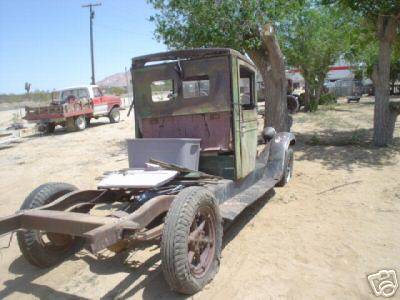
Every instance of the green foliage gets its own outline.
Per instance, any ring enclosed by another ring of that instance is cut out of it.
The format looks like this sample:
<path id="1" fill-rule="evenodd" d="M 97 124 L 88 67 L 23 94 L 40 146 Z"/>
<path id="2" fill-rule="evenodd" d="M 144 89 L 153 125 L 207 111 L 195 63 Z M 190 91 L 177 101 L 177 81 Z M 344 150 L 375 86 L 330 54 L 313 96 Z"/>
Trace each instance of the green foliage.
<path id="1" fill-rule="evenodd" d="M 335 95 L 331 93 L 325 93 L 320 96 L 319 104 L 324 105 L 328 105 L 337 103 L 337 99 Z"/>
<path id="2" fill-rule="evenodd" d="M 327 4 L 339 4 L 343 7 L 347 7 L 351 9 L 356 13 L 371 19 L 375 19 L 379 14 L 384 15 L 388 15 L 397 14 L 400 10 L 400 1 L 396 0 L 324 0 L 323 2 Z"/>
<path id="3" fill-rule="evenodd" d="M 367 77 L 372 77 L 373 65 L 377 63 L 379 47 L 379 42 L 377 38 L 377 19 L 380 14 L 387 17 L 400 15 L 400 1 L 396 0 L 387 0 L 383 1 L 369 0 L 324 0 L 323 3 L 333 6 L 338 4 L 340 8 L 347 8 L 351 9 L 354 16 L 353 20 L 357 26 L 353 26 L 349 32 L 348 36 L 351 43 L 350 48 L 345 57 L 350 61 L 359 64 L 359 68 Z M 398 37 L 392 46 L 393 50 L 391 60 L 391 82 L 399 73 L 398 65 L 400 60 L 400 40 Z"/>
<path id="4" fill-rule="evenodd" d="M 393 53 L 392 58 L 390 72 L 390 79 L 391 83 L 393 83 L 397 80 L 400 80 L 400 56 L 396 57 L 396 55 L 397 54 Z"/>
<path id="5" fill-rule="evenodd" d="M 229 47 L 244 53 L 249 50 L 255 50 L 259 48 L 261 43 L 260 38 L 260 31 L 263 26 L 267 24 L 272 24 L 276 27 L 282 22 L 289 22 L 288 16 L 304 4 L 302 0 L 292 1 L 277 0 L 273 1 L 261 0 L 221 0 L 217 1 L 213 0 L 203 0 L 199 1 L 195 0 L 147 0 L 159 12 L 150 18 L 156 25 L 156 38 L 163 41 L 168 47 L 173 48 L 216 47 Z"/>
<path id="6" fill-rule="evenodd" d="M 51 92 L 47 91 L 43 91 L 37 90 L 35 91 L 28 94 L 30 95 L 24 94 L 0 94 L 0 104 L 3 103 L 17 103 L 26 101 L 37 102 L 50 102 L 51 100 Z"/>
<path id="7" fill-rule="evenodd" d="M 350 43 L 346 36 L 353 26 L 352 17 L 348 10 L 340 10 L 334 7 L 316 5 L 310 0 L 303 8 L 290 16 L 291 22 L 280 28 L 279 34 L 279 38 L 282 42 L 283 51 L 287 59 L 289 65 L 300 69 L 311 90 L 321 88 L 330 66 L 338 59 L 340 55 L 349 51 Z"/>
<path id="8" fill-rule="evenodd" d="M 317 100 L 317 99 L 314 98 L 316 97 L 311 97 L 310 102 L 310 106 L 309 108 L 310 112 L 314 112 L 318 110 L 318 104 L 319 104 Z"/>
<path id="9" fill-rule="evenodd" d="M 314 133 L 309 142 L 310 145 L 317 145 L 321 144 L 321 140 L 319 136 L 318 135 Z"/>

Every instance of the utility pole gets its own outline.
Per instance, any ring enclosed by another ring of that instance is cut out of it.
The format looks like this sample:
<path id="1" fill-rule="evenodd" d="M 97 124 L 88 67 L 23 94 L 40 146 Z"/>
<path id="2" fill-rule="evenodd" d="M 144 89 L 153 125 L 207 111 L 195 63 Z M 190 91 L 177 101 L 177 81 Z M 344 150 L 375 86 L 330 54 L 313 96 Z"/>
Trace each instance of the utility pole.
<path id="1" fill-rule="evenodd" d="M 82 4 L 82 8 L 86 8 L 89 7 L 90 11 L 90 39 L 91 59 L 91 70 L 92 74 L 91 79 L 91 84 L 94 85 L 95 85 L 95 75 L 94 58 L 93 39 L 93 21 L 95 14 L 93 7 L 97 6 L 101 6 L 101 3 L 89 3 L 91 4 L 83 5 Z"/>

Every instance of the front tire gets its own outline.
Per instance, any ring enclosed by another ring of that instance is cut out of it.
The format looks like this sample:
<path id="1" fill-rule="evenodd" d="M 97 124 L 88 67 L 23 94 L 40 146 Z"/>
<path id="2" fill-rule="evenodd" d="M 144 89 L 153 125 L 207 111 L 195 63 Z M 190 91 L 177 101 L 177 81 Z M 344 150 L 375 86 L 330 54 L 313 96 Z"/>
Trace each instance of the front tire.
<path id="1" fill-rule="evenodd" d="M 40 230 L 25 230 L 17 232 L 17 238 L 19 247 L 26 260 L 33 265 L 42 268 L 48 268 L 56 265 L 79 250 L 83 245 L 84 240 L 79 238 L 68 235 L 45 232 Z M 52 202 L 62 196 L 78 189 L 74 186 L 66 183 L 48 183 L 40 186 L 31 192 L 27 197 L 20 208 L 21 210 L 32 209 L 45 205 Z"/>
<path id="2" fill-rule="evenodd" d="M 222 219 L 220 215 L 218 206 L 212 194 L 204 188 L 198 187 L 190 187 L 185 189 L 177 195 L 170 208 L 167 214 L 162 237 L 161 248 L 162 267 L 165 279 L 173 290 L 185 294 L 193 294 L 199 291 L 209 282 L 210 282 L 218 271 L 221 253 L 222 243 Z"/>
<path id="3" fill-rule="evenodd" d="M 118 123 L 120 120 L 120 112 L 118 107 L 115 107 L 110 111 L 109 116 L 110 123 Z"/>
<path id="4" fill-rule="evenodd" d="M 292 147 L 289 147 L 286 151 L 285 155 L 284 168 L 283 174 L 281 180 L 275 186 L 282 187 L 288 184 L 291 179 L 293 175 L 293 174 L 294 152 Z"/>

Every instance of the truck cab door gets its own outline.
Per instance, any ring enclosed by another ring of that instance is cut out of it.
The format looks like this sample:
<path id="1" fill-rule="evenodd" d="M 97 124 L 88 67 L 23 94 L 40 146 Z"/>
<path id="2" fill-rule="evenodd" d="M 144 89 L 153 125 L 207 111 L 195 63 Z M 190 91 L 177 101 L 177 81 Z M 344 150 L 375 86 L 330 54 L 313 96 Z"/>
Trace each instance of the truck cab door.
<path id="1" fill-rule="evenodd" d="M 93 103 L 94 115 L 104 115 L 108 113 L 108 105 L 103 96 L 99 88 L 97 87 L 93 87 L 92 90 L 93 94 L 93 98 L 92 99 Z"/>
<path id="2" fill-rule="evenodd" d="M 257 119 L 255 85 L 255 69 L 250 65 L 239 59 L 233 59 L 232 63 L 233 99 L 235 142 L 235 159 L 236 179 L 243 178 L 255 169 L 256 156 L 257 150 Z"/>

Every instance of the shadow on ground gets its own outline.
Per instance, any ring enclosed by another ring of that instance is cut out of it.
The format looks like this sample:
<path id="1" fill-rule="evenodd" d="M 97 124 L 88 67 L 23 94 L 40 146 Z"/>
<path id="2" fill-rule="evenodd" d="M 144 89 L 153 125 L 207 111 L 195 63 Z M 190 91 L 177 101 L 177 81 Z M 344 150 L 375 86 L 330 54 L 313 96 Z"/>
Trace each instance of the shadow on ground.
<path id="1" fill-rule="evenodd" d="M 391 146 L 383 148 L 377 148 L 372 145 L 372 129 L 355 129 L 357 130 L 345 131 L 325 130 L 317 132 L 313 134 L 309 133 L 295 133 L 296 137 L 296 150 L 298 154 L 295 159 L 309 161 L 318 160 L 324 165 L 330 169 L 345 169 L 350 171 L 356 167 L 380 168 L 388 165 L 392 165 L 396 156 L 400 151 L 400 138 L 394 138 L 394 142 Z"/>
<path id="2" fill-rule="evenodd" d="M 111 275 L 117 273 L 127 273 L 127 276 L 108 292 L 100 298 L 103 299 L 130 299 L 142 290 L 142 299 L 186 299 L 190 296 L 181 295 L 171 291 L 163 276 L 161 265 L 160 253 L 158 247 L 153 245 L 150 249 L 154 254 L 145 261 L 140 263 L 135 261 L 127 260 L 130 252 L 123 252 L 114 256 L 109 259 L 96 259 L 91 255 L 81 252 L 70 259 L 74 260 L 83 259 L 89 266 L 90 271 L 95 274 L 104 275 Z M 52 269 L 41 270 L 32 266 L 21 256 L 10 264 L 9 272 L 16 275 L 20 275 L 17 279 L 4 281 L 5 288 L 0 291 L 0 299 L 12 295 L 15 291 L 28 295 L 32 295 L 41 299 L 86 299 L 79 296 L 56 290 L 47 286 L 34 283 L 34 281 L 47 273 L 52 271 Z M 224 225 L 224 233 L 223 248 L 225 248 L 240 232 L 247 224 L 268 202 L 276 193 L 272 190 L 246 209 L 232 222 Z M 85 286 L 85 281 L 81 283 Z"/>
<path id="3" fill-rule="evenodd" d="M 0 291 L 0 299 L 10 296 L 15 292 L 23 293 L 24 294 L 33 296 L 39 299 L 88 299 L 82 297 L 76 296 L 72 294 L 65 292 L 58 291 L 48 286 L 40 284 L 34 283 L 35 280 L 53 269 L 39 269 L 31 265 L 21 256 L 14 260 L 11 264 L 9 268 L 9 272 L 16 275 L 22 275 L 13 280 L 8 280 L 2 283 L 7 287 Z"/>

